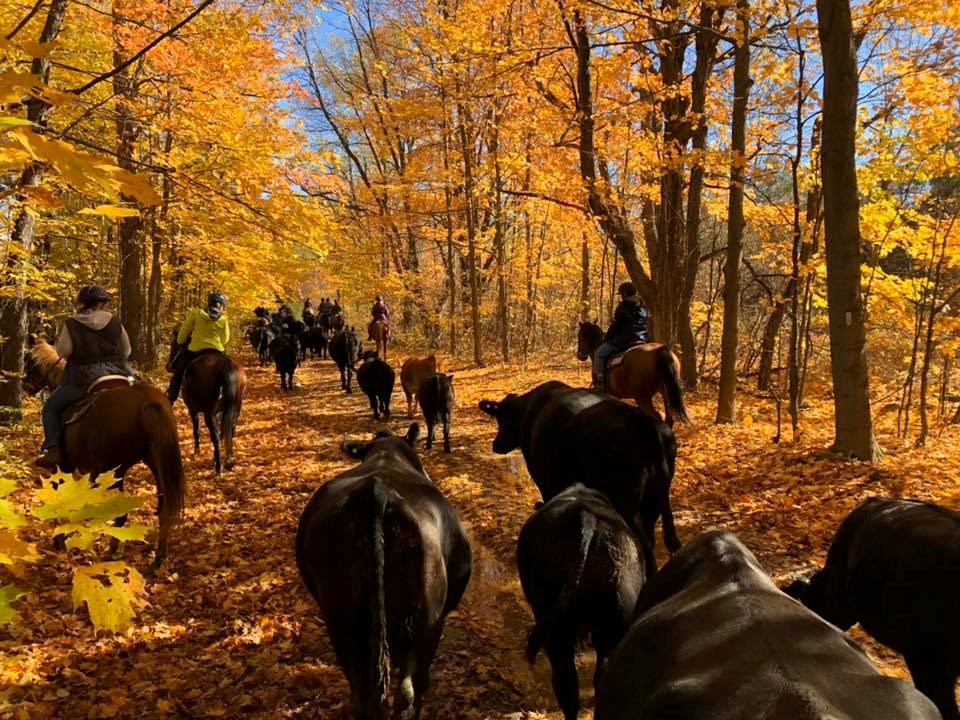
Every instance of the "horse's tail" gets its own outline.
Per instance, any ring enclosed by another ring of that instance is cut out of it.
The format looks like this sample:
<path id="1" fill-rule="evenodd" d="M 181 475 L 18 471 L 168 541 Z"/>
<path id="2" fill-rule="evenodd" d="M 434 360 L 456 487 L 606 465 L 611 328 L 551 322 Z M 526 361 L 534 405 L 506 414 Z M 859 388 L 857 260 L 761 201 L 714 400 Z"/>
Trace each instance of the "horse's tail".
<path id="1" fill-rule="evenodd" d="M 371 646 L 369 687 L 374 690 L 374 696 L 379 706 L 386 708 L 388 686 L 390 670 L 390 658 L 387 634 L 385 584 L 385 541 L 383 523 L 388 497 L 383 482 L 380 478 L 375 478 L 373 484 L 373 505 L 371 542 L 374 578 L 374 591 L 372 597 L 370 639 Z"/>
<path id="2" fill-rule="evenodd" d="M 581 530 L 578 560 L 574 575 L 564 585 L 557 599 L 537 621 L 529 635 L 526 650 L 526 656 L 530 664 L 534 662 L 546 639 L 558 633 L 560 623 L 569 618 L 578 594 L 580 584 L 597 528 L 596 517 L 588 511 L 580 512 Z"/>
<path id="3" fill-rule="evenodd" d="M 669 346 L 662 346 L 655 351 L 656 355 L 655 359 L 657 374 L 662 383 L 663 391 L 663 399 L 669 414 L 678 419 L 685 424 L 689 424 L 690 420 L 684 403 L 683 392 L 677 370 L 676 358 Z"/>
<path id="4" fill-rule="evenodd" d="M 159 511 L 160 528 L 169 527 L 181 513 L 185 504 L 185 479 L 175 421 L 170 413 L 159 402 L 151 401 L 144 405 L 141 411 L 141 418 L 149 440 L 148 444 L 151 463 L 157 474 L 158 494 L 161 499 Z"/>
<path id="5" fill-rule="evenodd" d="M 221 408 L 222 412 L 221 429 L 221 435 L 228 458 L 232 458 L 232 447 L 235 428 L 240 413 L 242 402 L 241 371 L 230 358 L 224 355 L 220 362 Z"/>

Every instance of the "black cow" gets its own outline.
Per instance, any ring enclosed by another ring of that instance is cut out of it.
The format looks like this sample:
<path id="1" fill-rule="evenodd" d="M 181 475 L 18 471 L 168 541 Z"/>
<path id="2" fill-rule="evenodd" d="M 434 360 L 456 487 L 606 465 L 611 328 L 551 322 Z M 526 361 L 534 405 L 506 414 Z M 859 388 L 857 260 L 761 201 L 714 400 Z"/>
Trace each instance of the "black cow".
<path id="1" fill-rule="evenodd" d="M 960 514 L 934 504 L 873 497 L 856 508 L 842 523 L 832 542 L 824 567 L 809 582 L 797 581 L 785 590 L 826 620 L 845 630 L 858 622 L 873 638 L 903 655 L 916 686 L 936 704 L 945 720 L 960 720 L 954 689 L 960 670 L 960 618 L 956 615 L 960 598 Z"/>
<path id="2" fill-rule="evenodd" d="M 305 361 L 307 349 L 311 354 L 311 358 L 322 357 L 327 357 L 327 348 L 328 342 L 322 331 L 319 327 L 313 326 L 305 331 L 300 337 L 301 347 L 301 356 Z"/>
<path id="3" fill-rule="evenodd" d="M 451 453 L 450 436 L 450 429 L 453 411 L 455 404 L 455 394 L 453 384 L 454 376 L 441 373 L 436 373 L 425 378 L 420 384 L 417 390 L 416 399 L 419 404 L 428 428 L 426 445 L 427 449 L 431 449 L 435 436 L 434 431 L 437 424 L 442 424 L 444 453 Z"/>
<path id="4" fill-rule="evenodd" d="M 665 542 L 670 553 L 676 551 L 681 545 L 676 533 L 669 496 L 675 468 L 676 440 L 671 428 L 647 414 L 608 395 L 571 387 L 551 380 L 522 395 L 509 394 L 500 402 L 482 400 L 479 408 L 497 420 L 498 433 L 493 443 L 493 452 L 505 454 L 520 447 L 531 476 L 546 502 L 564 489 L 578 482 L 601 491 L 608 497 L 643 543 L 646 566 L 650 572 L 657 568 L 653 554 L 655 524 L 662 513 Z"/>
<path id="5" fill-rule="evenodd" d="M 386 417 L 390 417 L 390 402 L 395 382 L 395 372 L 386 361 L 380 359 L 376 351 L 371 350 L 363 353 L 363 362 L 356 370 L 356 376 L 359 387 L 368 397 L 375 419 L 380 419 L 381 412 Z"/>
<path id="6" fill-rule="evenodd" d="M 597 689 L 605 661 L 630 626 L 637 597 L 646 577 L 641 545 L 607 498 L 600 492 L 577 484 L 558 494 L 526 522 L 519 536 L 517 557 L 520 579 L 526 597 L 537 620 L 528 640 L 527 656 L 531 663 L 543 646 L 551 663 L 553 688 L 566 720 L 576 720 L 579 708 L 579 683 L 575 659 L 578 630 L 588 628 L 597 657 L 593 686 Z"/>
<path id="7" fill-rule="evenodd" d="M 458 604 L 467 585 L 472 568 L 471 547 L 456 512 L 425 473 L 413 446 L 420 426 L 412 424 L 405 439 L 383 431 L 372 443 L 342 443 L 343 452 L 363 462 L 319 487 L 300 519 L 295 552 L 302 579 L 319 605 L 339 663 L 351 686 L 352 718 L 375 719 L 386 718 L 390 665 L 399 669 L 399 687 L 394 699 L 394 713 L 405 720 L 419 717 L 423 696 L 429 684 L 429 669 L 440 640 L 446 615 Z"/>
<path id="8" fill-rule="evenodd" d="M 610 658 L 603 673 L 596 709 L 595 720 L 629 720 L 679 718 L 690 720 L 935 720 L 940 717 L 931 702 L 907 683 L 881 675 L 858 646 L 844 634 L 778 590 L 751 552 L 730 532 L 714 531 L 701 535 L 682 548 L 644 587 L 636 603 L 636 620 Z"/>
<path id="9" fill-rule="evenodd" d="M 359 361 L 362 350 L 362 344 L 352 326 L 336 333 L 329 342 L 329 354 L 338 367 L 341 379 L 341 388 L 348 393 L 352 393 L 352 377 L 355 370 L 355 365 Z"/>
<path id="10" fill-rule="evenodd" d="M 300 357 L 299 341 L 296 335 L 283 333 L 273 339 L 270 343 L 269 348 L 270 354 L 274 361 L 277 372 L 280 376 L 282 389 L 291 391 L 294 387 L 294 373 L 299 365 Z"/>

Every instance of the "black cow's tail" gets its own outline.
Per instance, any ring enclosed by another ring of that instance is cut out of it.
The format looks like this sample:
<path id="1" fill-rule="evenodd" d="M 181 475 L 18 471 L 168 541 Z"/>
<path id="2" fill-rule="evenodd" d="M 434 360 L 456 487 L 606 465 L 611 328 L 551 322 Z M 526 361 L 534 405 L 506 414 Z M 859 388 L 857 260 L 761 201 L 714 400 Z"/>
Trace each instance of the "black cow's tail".
<path id="1" fill-rule="evenodd" d="M 381 479 L 375 478 L 373 483 L 372 548 L 374 583 L 371 612 L 372 623 L 370 637 L 371 648 L 370 659 L 370 681 L 369 686 L 373 691 L 373 696 L 379 705 L 386 710 L 388 684 L 390 671 L 390 659 L 387 632 L 385 597 L 385 554 L 383 522 L 387 501 L 387 492 Z"/>
<path id="2" fill-rule="evenodd" d="M 564 585 L 560 594 L 556 600 L 537 621 L 529 636 L 526 651 L 528 662 L 533 663 L 545 640 L 557 632 L 559 624 L 568 618 L 576 601 L 580 584 L 597 528 L 596 516 L 586 510 L 580 514 L 582 524 L 578 559 L 574 574 Z"/>
<path id="3" fill-rule="evenodd" d="M 690 423 L 684 401 L 682 388 L 677 371 L 676 357 L 668 346 L 662 346 L 656 350 L 656 366 L 657 374 L 662 384 L 664 401 L 668 414 L 686 424 Z"/>

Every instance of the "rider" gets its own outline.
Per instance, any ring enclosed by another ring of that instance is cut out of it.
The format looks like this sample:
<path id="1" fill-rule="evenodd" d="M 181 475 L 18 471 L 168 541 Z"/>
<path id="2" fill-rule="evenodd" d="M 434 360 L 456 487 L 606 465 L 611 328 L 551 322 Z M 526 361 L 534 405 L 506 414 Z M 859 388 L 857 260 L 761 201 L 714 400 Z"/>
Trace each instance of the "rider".
<path id="1" fill-rule="evenodd" d="M 327 314 L 332 308 L 331 302 L 330 302 L 329 298 L 324 297 L 320 302 L 319 309 L 321 314 Z"/>
<path id="2" fill-rule="evenodd" d="M 77 298 L 77 312 L 65 322 L 56 344 L 58 355 L 67 361 L 60 383 L 47 399 L 42 410 L 42 419 L 44 435 L 43 452 L 34 462 L 40 467 L 54 470 L 63 463 L 60 447 L 63 433 L 62 413 L 69 407 L 82 399 L 91 385 L 100 378 L 109 375 L 133 376 L 127 360 L 131 351 L 129 338 L 119 319 L 103 308 L 113 297 L 105 288 L 97 285 L 82 287 Z"/>
<path id="3" fill-rule="evenodd" d="M 634 344 L 648 341 L 647 321 L 648 311 L 638 294 L 636 286 L 631 282 L 623 282 L 618 289 L 621 300 L 615 310 L 613 320 L 604 337 L 604 342 L 594 351 L 593 364 L 594 388 L 602 392 L 606 391 L 605 375 L 607 362 L 612 355 L 625 349 Z"/>
<path id="4" fill-rule="evenodd" d="M 176 340 L 180 348 L 172 362 L 172 375 L 168 389 L 167 396 L 171 404 L 176 403 L 187 367 L 203 351 L 217 351 L 223 354 L 230 337 L 229 319 L 223 314 L 227 304 L 227 297 L 218 291 L 209 294 L 206 309 L 194 308 L 190 310 L 180 328 Z"/>
<path id="5" fill-rule="evenodd" d="M 377 294 L 373 305 L 371 309 L 373 320 L 370 324 L 368 330 L 369 340 L 373 341 L 372 329 L 375 322 L 382 321 L 389 326 L 390 312 L 389 306 L 383 299 L 382 294 Z"/>
<path id="6" fill-rule="evenodd" d="M 308 298 L 306 298 L 303 303 L 303 312 L 306 314 L 313 314 L 313 305 L 312 301 Z"/>

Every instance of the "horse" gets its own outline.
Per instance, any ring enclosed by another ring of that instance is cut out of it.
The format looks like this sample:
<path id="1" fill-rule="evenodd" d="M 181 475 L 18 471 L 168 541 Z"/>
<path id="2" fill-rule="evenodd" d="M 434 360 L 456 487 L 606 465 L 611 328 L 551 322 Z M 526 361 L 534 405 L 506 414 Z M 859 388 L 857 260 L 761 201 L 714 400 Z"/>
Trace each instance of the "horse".
<path id="1" fill-rule="evenodd" d="M 202 353 L 188 366 L 185 372 L 181 393 L 191 419 L 194 439 L 194 453 L 199 452 L 200 446 L 199 414 L 203 414 L 213 448 L 213 463 L 217 476 L 221 475 L 221 438 L 226 456 L 222 468 L 230 470 L 234 467 L 233 440 L 246 386 L 246 372 L 238 363 L 225 354 L 212 351 Z M 171 366 L 180 346 L 176 343 L 176 330 L 171 341 L 167 367 Z M 217 427 L 217 417 L 221 421 Z"/>
<path id="2" fill-rule="evenodd" d="M 679 360 L 669 347 L 660 343 L 644 343 L 628 348 L 623 354 L 622 361 L 608 369 L 606 373 L 607 392 L 619 398 L 632 398 L 643 411 L 657 419 L 662 419 L 652 402 L 654 394 L 660 393 L 663 400 L 666 417 L 665 422 L 672 428 L 676 418 L 686 424 L 690 423 L 683 397 L 683 393 L 679 378 L 680 368 Z M 581 361 L 591 360 L 594 352 L 603 341 L 603 331 L 596 323 L 579 322 L 576 358 Z"/>
<path id="3" fill-rule="evenodd" d="M 352 392 L 351 380 L 362 351 L 362 343 L 356 334 L 353 326 L 334 335 L 329 344 L 328 350 L 330 357 L 334 360 L 338 367 L 341 379 L 341 389 L 348 393 Z"/>
<path id="4" fill-rule="evenodd" d="M 141 460 L 151 471 L 157 486 L 159 528 L 154 560 L 150 568 L 151 572 L 159 568 L 167 554 L 169 531 L 185 506 L 185 482 L 176 423 L 171 406 L 163 393 L 151 385 L 140 382 L 130 384 L 125 381 L 119 386 L 91 392 L 88 396 L 89 404 L 67 421 L 62 449 L 65 472 L 89 473 L 91 483 L 101 475 L 112 471 L 116 481 L 113 485 L 122 491 L 125 474 Z M 53 346 L 41 339 L 32 339 L 24 358 L 25 370 L 21 383 L 26 392 L 34 396 L 44 389 L 56 389 L 66 365 Z M 121 527 L 127 520 L 125 516 L 116 519 L 115 525 Z"/>
<path id="5" fill-rule="evenodd" d="M 369 337 L 375 343 L 375 348 L 385 361 L 387 358 L 387 348 L 388 342 L 391 336 L 391 329 L 389 323 L 384 320 L 377 319 L 371 322 L 369 326 Z"/>

